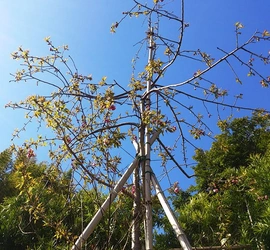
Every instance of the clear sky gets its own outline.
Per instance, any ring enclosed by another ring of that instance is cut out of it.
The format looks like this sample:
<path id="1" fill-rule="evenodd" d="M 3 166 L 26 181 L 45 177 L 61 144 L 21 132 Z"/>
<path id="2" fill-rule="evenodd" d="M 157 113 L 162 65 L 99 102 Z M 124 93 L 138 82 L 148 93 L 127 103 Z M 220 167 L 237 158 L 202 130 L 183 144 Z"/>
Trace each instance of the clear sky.
<path id="1" fill-rule="evenodd" d="M 22 99 L 31 94 L 42 93 L 42 88 L 38 88 L 31 84 L 16 83 L 8 82 L 13 78 L 9 75 L 19 68 L 19 62 L 11 59 L 10 54 L 20 46 L 30 50 L 33 54 L 42 55 L 49 53 L 43 38 L 50 36 L 55 45 L 68 44 L 70 49 L 69 53 L 73 57 L 80 72 L 84 74 L 93 74 L 94 79 L 99 79 L 103 76 L 107 76 L 109 81 L 115 80 L 127 87 L 131 73 L 131 61 L 138 49 L 135 44 L 145 37 L 145 20 L 141 18 L 126 18 L 117 30 L 116 34 L 110 34 L 110 28 L 111 24 L 122 19 L 122 11 L 127 11 L 133 6 L 133 2 L 128 0 L 56 0 L 48 0 L 44 1 L 34 0 L 21 1 L 17 0 L 0 0 L 1 11 L 0 20 L 0 74 L 1 78 L 0 93 L 0 123 L 1 127 L 0 134 L 1 141 L 0 150 L 5 150 L 10 144 L 11 134 L 15 128 L 21 128 L 25 120 L 23 111 L 14 111 L 4 108 L 6 103 Z M 189 26 L 186 31 L 183 44 L 184 48 L 193 50 L 200 49 L 207 52 L 217 59 L 223 54 L 215 48 L 219 47 L 227 51 L 234 49 L 235 43 L 234 24 L 239 21 L 244 25 L 241 38 L 244 42 L 257 30 L 270 30 L 270 18 L 269 14 L 270 0 L 187 0 L 185 6 L 185 19 Z M 260 107 L 270 110 L 269 97 L 269 89 L 262 88 L 260 84 L 250 79 L 242 87 L 236 84 L 233 77 L 221 68 L 211 75 L 224 87 L 235 93 L 244 93 L 244 98 L 240 106 Z M 168 71 L 168 78 L 161 80 L 161 84 L 176 83 L 191 77 L 196 69 L 196 65 L 179 62 Z M 23 139 L 36 136 L 35 124 L 24 135 L 21 139 L 15 142 L 21 143 Z M 170 35 L 174 28 L 171 22 L 165 22 L 162 27 L 165 33 Z M 269 45 L 262 43 L 259 50 L 270 51 Z M 172 8 L 177 13 L 178 1 L 175 0 Z M 140 57 L 143 61 L 141 65 L 145 64 L 146 57 Z M 213 119 L 208 121 L 213 125 L 217 122 Z M 164 0 L 164 3 L 173 1 L 169 0 Z M 247 75 L 246 70 L 242 74 Z M 47 157 L 42 155 L 42 159 Z"/>

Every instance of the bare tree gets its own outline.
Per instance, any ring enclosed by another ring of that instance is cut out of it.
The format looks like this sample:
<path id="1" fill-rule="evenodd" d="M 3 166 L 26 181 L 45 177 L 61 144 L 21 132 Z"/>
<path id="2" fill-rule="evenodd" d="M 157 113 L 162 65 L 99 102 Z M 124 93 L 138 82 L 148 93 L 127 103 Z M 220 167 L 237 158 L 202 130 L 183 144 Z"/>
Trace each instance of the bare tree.
<path id="1" fill-rule="evenodd" d="M 144 241 L 146 250 L 153 249 L 152 195 L 153 197 L 153 186 L 175 230 L 181 246 L 185 249 L 192 249 L 187 239 L 166 202 L 162 189 L 179 192 L 178 183 L 171 181 L 171 172 L 179 171 L 188 178 L 193 177 L 187 171 L 190 163 L 187 156 L 187 151 L 196 148 L 196 140 L 203 138 L 215 138 L 207 117 L 216 117 L 218 123 L 223 123 L 224 114 L 230 118 L 235 110 L 254 110 L 254 108 L 242 107 L 238 102 L 242 97 L 241 93 L 231 93 L 217 84 L 221 79 L 211 79 L 212 71 L 218 71 L 220 65 L 227 66 L 234 77 L 236 84 L 244 84 L 245 79 L 240 79 L 238 70 L 246 70 L 261 87 L 268 87 L 270 77 L 260 71 L 262 66 L 269 67 L 269 52 L 264 54 L 253 47 L 270 40 L 268 31 L 252 33 L 247 41 L 241 42 L 241 32 L 243 25 L 238 21 L 235 26 L 236 47 L 229 52 L 224 48 L 217 48 L 223 54 L 219 59 L 215 59 L 207 52 L 186 48 L 183 44 L 185 31 L 190 27 L 185 20 L 184 0 L 174 1 L 168 3 L 158 0 L 141 2 L 133 0 L 134 5 L 132 9 L 123 13 L 123 17 L 112 25 L 111 30 L 113 32 L 120 28 L 126 17 L 142 17 L 147 24 L 146 36 L 139 42 L 140 48 L 145 46 L 149 53 L 145 66 L 137 72 L 140 49 L 133 62 L 133 71 L 128 88 L 116 80 L 110 83 L 105 76 L 98 82 L 94 82 L 91 75 L 84 75 L 80 73 L 71 57 L 66 55 L 68 46 L 56 47 L 48 36 L 45 40 L 51 52 L 45 56 L 33 56 L 29 51 L 22 48 L 12 54 L 13 58 L 22 60 L 22 68 L 13 75 L 16 82 L 32 81 L 47 85 L 52 92 L 48 95 L 34 95 L 18 103 L 10 103 L 6 106 L 27 110 L 27 120 L 25 125 L 15 136 L 25 129 L 31 121 L 36 120 L 41 128 L 45 124 L 52 132 L 52 138 L 44 135 L 26 143 L 25 147 L 29 149 L 45 145 L 49 147 L 49 155 L 51 160 L 60 167 L 65 163 L 71 165 L 74 172 L 79 177 L 78 186 L 84 181 L 91 187 L 102 185 L 107 187 L 108 197 L 90 223 L 75 243 L 72 249 L 81 249 L 119 192 L 123 192 L 135 199 L 132 226 L 132 249 L 141 249 L 140 224 L 144 218 Z M 166 80 L 167 71 L 179 61 L 183 65 L 190 61 L 199 66 L 195 72 L 190 72 L 190 77 L 182 81 L 172 83 Z M 175 28 L 169 35 L 163 33 L 162 22 L 171 22 Z M 124 154 L 131 155 L 132 163 L 127 167 L 122 164 Z M 173 12 L 172 7 L 179 4 L 179 9 Z M 159 181 L 166 179 L 161 189 Z M 135 146 L 135 151 L 130 145 L 131 141 Z M 134 181 L 129 178 L 133 172 Z"/>

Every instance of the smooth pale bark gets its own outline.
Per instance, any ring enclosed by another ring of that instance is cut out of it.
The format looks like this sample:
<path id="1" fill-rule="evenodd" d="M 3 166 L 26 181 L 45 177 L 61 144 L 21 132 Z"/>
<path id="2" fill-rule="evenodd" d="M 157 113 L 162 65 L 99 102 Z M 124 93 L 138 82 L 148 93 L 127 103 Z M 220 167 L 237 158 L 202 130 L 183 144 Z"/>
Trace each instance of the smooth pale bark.
<path id="1" fill-rule="evenodd" d="M 145 220 L 144 224 L 145 228 L 145 249 L 148 250 L 152 250 L 153 248 L 153 223 L 152 208 L 151 185 L 151 173 L 152 175 L 150 164 L 150 154 L 151 150 L 150 139 L 150 124 L 147 124 L 145 128 L 145 174 L 144 172 L 145 178 L 144 186 L 145 194 Z M 153 52 L 154 48 L 153 43 L 153 39 L 152 32 L 153 34 L 153 29 L 152 27 L 150 31 L 149 42 L 149 47 L 148 62 L 149 66 L 150 64 L 153 59 Z M 147 95 L 147 97 L 145 101 L 145 106 L 144 111 L 146 108 L 150 110 L 151 108 L 151 104 L 150 95 Z M 147 82 L 147 87 L 146 94 L 151 90 L 152 80 L 150 79 Z M 150 78 L 151 77 L 149 75 L 148 78 Z M 152 71 L 150 74 L 152 75 Z"/>

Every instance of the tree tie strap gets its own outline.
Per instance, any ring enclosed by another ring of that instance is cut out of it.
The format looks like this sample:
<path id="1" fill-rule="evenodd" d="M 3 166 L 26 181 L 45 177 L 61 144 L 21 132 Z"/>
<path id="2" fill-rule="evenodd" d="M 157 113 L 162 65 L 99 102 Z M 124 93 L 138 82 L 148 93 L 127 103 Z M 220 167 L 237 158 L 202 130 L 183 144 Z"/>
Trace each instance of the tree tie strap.
<path id="1" fill-rule="evenodd" d="M 142 161 L 146 161 L 147 159 L 145 155 L 141 156 L 137 156 L 139 161 L 142 162 Z"/>
<path id="2" fill-rule="evenodd" d="M 150 176 L 155 174 L 151 171 L 145 171 L 145 174 L 149 173 L 150 175 Z"/>

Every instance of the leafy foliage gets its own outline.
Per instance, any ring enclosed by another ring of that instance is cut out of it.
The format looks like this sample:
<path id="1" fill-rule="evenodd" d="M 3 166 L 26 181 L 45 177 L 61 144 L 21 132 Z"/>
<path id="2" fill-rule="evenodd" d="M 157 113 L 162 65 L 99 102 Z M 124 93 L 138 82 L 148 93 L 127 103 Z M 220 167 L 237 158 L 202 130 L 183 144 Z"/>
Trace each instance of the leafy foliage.
<path id="1" fill-rule="evenodd" d="M 210 186 L 214 189 L 213 182 L 222 182 L 223 175 L 232 168 L 236 171 L 241 167 L 247 167 L 251 160 L 249 156 L 257 154 L 264 154 L 267 150 L 270 135 L 269 132 L 269 114 L 259 111 L 250 118 L 248 117 L 236 119 L 230 122 L 227 120 L 217 123 L 223 132 L 221 135 L 216 136 L 216 140 L 209 151 L 205 151 L 198 149 L 194 158 L 199 163 L 194 170 L 197 177 L 198 189 L 206 191 Z"/>
<path id="2" fill-rule="evenodd" d="M 0 153 L 0 202 L 2 202 L 5 196 L 12 195 L 14 191 L 13 189 L 13 185 L 12 180 L 10 180 L 8 172 L 9 173 L 12 169 L 12 160 L 11 158 L 12 154 L 10 150 L 6 150 Z"/>
<path id="3" fill-rule="evenodd" d="M 48 166 L 44 163 L 37 164 L 34 158 L 28 158 L 25 151 L 21 150 L 18 154 L 10 170 L 4 173 L 12 181 L 9 187 L 13 190 L 12 194 L 8 191 L 2 193 L 4 199 L 0 204 L 0 236 L 1 248 L 6 249 L 65 249 L 72 246 L 73 242 L 84 227 L 86 222 L 91 219 L 105 198 L 105 195 L 101 193 L 97 194 L 96 190 L 83 189 L 81 190 L 76 190 L 73 182 L 73 171 L 71 170 L 64 172 L 60 171 L 54 166 Z M 99 225 L 94 234 L 88 241 L 88 246 L 94 249 L 97 248 L 106 249 L 109 243 L 122 249 L 130 249 L 129 225 L 131 218 L 130 210 L 132 206 L 132 199 L 121 194 L 116 204 L 111 207 L 109 212 L 104 219 L 103 223 Z M 4 158 L 10 155 L 5 151 L 0 155 Z M 116 224 L 121 221 L 121 225 Z"/>
<path id="4" fill-rule="evenodd" d="M 194 245 L 199 246 L 203 246 L 220 245 L 222 240 L 226 239 L 228 244 L 232 245 L 237 244 L 251 244 L 254 249 L 263 245 L 267 250 L 269 245 L 269 227 L 266 226 L 269 220 L 269 181 L 269 138 L 270 134 L 269 127 L 270 116 L 262 112 L 256 112 L 251 118 L 247 117 L 235 119 L 227 123 L 226 127 L 220 135 L 218 135 L 210 150 L 206 151 L 200 150 L 196 152 L 195 159 L 199 162 L 194 169 L 196 174 L 197 185 L 191 189 L 195 194 L 187 200 L 184 206 L 177 205 L 182 224 Z M 175 197 L 176 201 L 180 198 Z"/>

